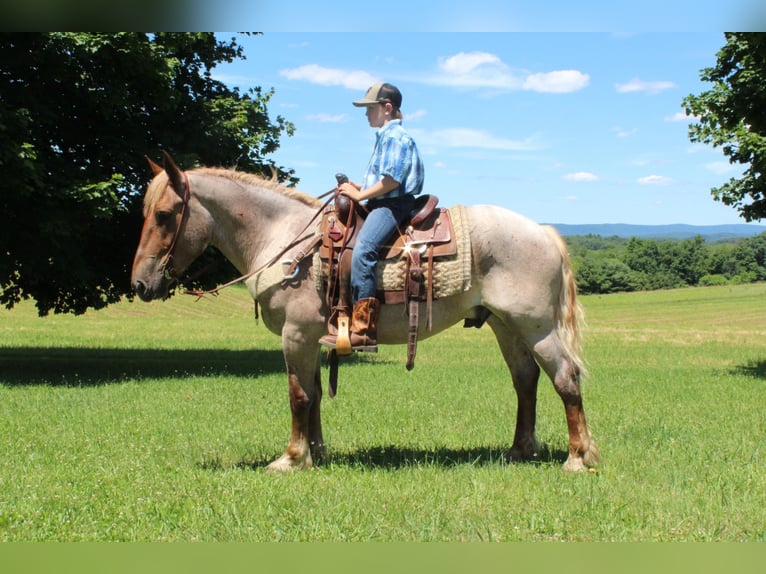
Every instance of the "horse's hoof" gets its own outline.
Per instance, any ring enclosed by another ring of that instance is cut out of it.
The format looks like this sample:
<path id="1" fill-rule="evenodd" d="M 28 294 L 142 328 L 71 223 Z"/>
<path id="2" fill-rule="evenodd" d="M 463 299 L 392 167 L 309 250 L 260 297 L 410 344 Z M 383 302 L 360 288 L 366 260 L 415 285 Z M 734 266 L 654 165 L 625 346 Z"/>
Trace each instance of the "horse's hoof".
<path id="1" fill-rule="evenodd" d="M 541 448 L 536 438 L 523 440 L 521 443 L 514 444 L 505 454 L 505 461 L 509 463 L 514 462 L 523 462 L 538 461 L 540 458 L 540 452 Z"/>
<path id="2" fill-rule="evenodd" d="M 283 473 L 301 470 L 306 470 L 312 468 L 313 465 L 310 457 L 306 457 L 304 460 L 298 461 L 286 455 L 284 455 L 268 465 L 266 471 L 269 473 Z"/>
<path id="3" fill-rule="evenodd" d="M 562 467 L 564 471 L 569 472 L 582 472 L 586 470 L 586 467 L 584 463 L 582 458 L 578 456 L 574 457 L 570 456 L 567 460 Z"/>
<path id="4" fill-rule="evenodd" d="M 595 471 L 594 467 L 599 463 L 600 458 L 598 449 L 595 442 L 591 440 L 588 449 L 581 455 L 570 455 L 562 467 L 564 471 L 572 472 Z"/>
<path id="5" fill-rule="evenodd" d="M 506 463 L 519 463 L 539 461 L 540 459 L 539 454 L 534 451 L 527 451 L 516 448 L 512 448 L 505 452 L 504 459 Z"/>
<path id="6" fill-rule="evenodd" d="M 320 465 L 326 460 L 327 452 L 326 447 L 323 442 L 315 445 L 312 444 L 311 449 L 312 466 L 315 464 Z"/>

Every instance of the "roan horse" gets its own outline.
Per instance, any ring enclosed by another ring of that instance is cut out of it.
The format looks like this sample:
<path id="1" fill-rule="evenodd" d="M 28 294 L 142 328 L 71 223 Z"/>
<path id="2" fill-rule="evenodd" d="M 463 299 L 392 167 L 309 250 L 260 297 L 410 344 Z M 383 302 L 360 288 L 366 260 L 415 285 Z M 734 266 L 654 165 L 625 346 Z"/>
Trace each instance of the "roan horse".
<path id="1" fill-rule="evenodd" d="M 548 376 L 564 404 L 569 437 L 569 454 L 563 469 L 578 472 L 598 464 L 598 450 L 586 423 L 579 380 L 585 369 L 580 353 L 582 310 L 576 298 L 576 287 L 565 243 L 552 227 L 542 226 L 508 210 L 492 206 L 466 206 L 472 255 L 470 288 L 457 294 L 433 301 L 431 330 L 421 329 L 424 337 L 440 332 L 467 317 L 482 316 L 493 330 L 512 378 L 517 397 L 517 417 L 514 441 L 506 456 L 507 460 L 526 460 L 539 456 L 540 445 L 535 435 L 537 387 L 541 367 Z M 163 168 L 149 160 L 155 175 L 146 190 L 143 227 L 132 270 L 132 287 L 143 301 L 167 297 L 170 287 L 208 245 L 214 245 L 242 274 L 254 274 L 284 255 L 294 257 L 310 244 L 314 230 L 305 231 L 321 206 L 321 200 L 252 175 L 232 170 L 205 168 L 181 171 L 166 152 Z M 309 468 L 325 454 L 320 413 L 322 390 L 320 378 L 321 357 L 319 339 L 326 332 L 327 304 L 315 281 L 312 257 L 301 258 L 294 280 L 259 290 L 248 280 L 248 287 L 260 306 L 264 325 L 281 338 L 288 379 L 292 427 L 285 453 L 269 465 L 269 470 L 280 471 Z M 378 344 L 407 343 L 407 320 L 400 305 L 382 305 L 378 334 Z"/>

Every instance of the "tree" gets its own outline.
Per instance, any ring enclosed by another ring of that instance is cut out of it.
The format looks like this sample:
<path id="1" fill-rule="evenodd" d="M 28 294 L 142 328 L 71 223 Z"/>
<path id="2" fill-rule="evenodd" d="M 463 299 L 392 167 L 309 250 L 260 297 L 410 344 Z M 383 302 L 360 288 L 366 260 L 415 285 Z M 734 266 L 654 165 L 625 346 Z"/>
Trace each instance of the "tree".
<path id="1" fill-rule="evenodd" d="M 700 76 L 703 81 L 714 83 L 712 88 L 698 95 L 689 95 L 682 101 L 687 115 L 695 117 L 699 123 L 692 123 L 689 128 L 689 137 L 691 141 L 720 147 L 731 163 L 743 165 L 743 172 L 741 178 L 732 178 L 721 186 L 710 190 L 715 199 L 736 208 L 746 221 L 760 220 L 766 216 L 766 33 L 725 33 L 726 45 L 718 52 L 716 67 L 701 69 Z"/>
<path id="2" fill-rule="evenodd" d="M 292 170 L 276 166 L 265 157 L 277 150 L 281 134 L 292 135 L 293 125 L 281 118 L 269 119 L 267 105 L 273 93 L 254 86 L 245 95 L 212 78 L 211 71 L 217 64 L 245 57 L 235 39 L 220 41 L 212 33 L 127 33 L 105 34 L 79 33 L 0 34 L 0 207 L 4 222 L 0 229 L 0 302 L 9 308 L 24 298 L 34 298 L 41 316 L 53 311 L 81 313 L 90 308 L 101 308 L 130 293 L 130 267 L 141 224 L 141 198 L 150 174 L 144 155 L 157 155 L 166 148 L 182 166 L 225 165 L 252 172 L 274 173 L 281 182 L 296 183 Z"/>

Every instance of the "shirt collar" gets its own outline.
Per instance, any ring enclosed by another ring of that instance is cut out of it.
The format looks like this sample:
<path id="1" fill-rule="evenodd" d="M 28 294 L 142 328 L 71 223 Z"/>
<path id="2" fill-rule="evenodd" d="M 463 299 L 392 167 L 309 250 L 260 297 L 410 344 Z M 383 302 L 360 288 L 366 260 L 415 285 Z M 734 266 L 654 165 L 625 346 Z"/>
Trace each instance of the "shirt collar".
<path id="1" fill-rule="evenodd" d="M 385 125 L 381 127 L 377 130 L 377 134 L 380 135 L 389 129 L 393 128 L 396 125 L 401 125 L 402 121 L 401 119 L 392 119 L 394 120 L 389 120 Z"/>

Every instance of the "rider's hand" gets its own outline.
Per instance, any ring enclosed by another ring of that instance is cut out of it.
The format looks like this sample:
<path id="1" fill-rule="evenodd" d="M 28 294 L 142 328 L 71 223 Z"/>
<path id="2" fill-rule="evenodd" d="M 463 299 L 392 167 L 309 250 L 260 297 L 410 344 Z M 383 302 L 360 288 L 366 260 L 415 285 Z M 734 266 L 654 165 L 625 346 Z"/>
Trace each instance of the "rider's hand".
<path id="1" fill-rule="evenodd" d="M 339 193 L 346 196 L 355 201 L 359 201 L 359 189 L 356 185 L 351 182 L 345 182 L 339 185 L 338 188 Z"/>

